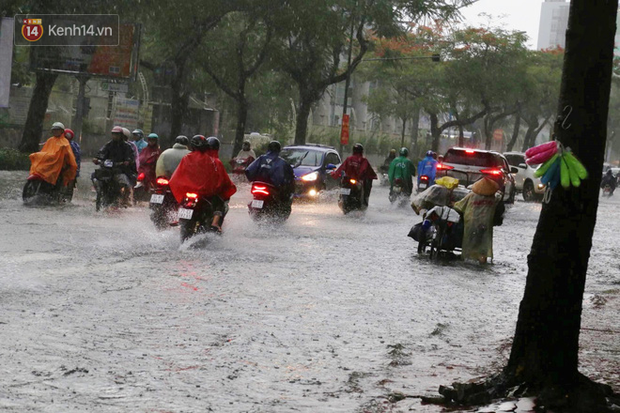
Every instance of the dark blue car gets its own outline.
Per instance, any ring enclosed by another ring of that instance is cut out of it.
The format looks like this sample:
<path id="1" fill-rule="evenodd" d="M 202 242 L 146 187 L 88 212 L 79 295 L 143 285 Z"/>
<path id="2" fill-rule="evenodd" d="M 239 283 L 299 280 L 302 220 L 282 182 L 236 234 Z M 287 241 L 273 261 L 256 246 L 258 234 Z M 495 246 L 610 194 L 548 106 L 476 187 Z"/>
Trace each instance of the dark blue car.
<path id="1" fill-rule="evenodd" d="M 292 166 L 295 172 L 296 186 L 295 196 L 299 198 L 315 198 L 321 191 L 334 188 L 338 186 L 339 182 L 330 176 L 330 172 L 336 169 L 341 162 L 340 154 L 332 147 L 321 145 L 307 144 L 305 145 L 299 145 L 287 146 L 282 149 L 280 156 Z"/>

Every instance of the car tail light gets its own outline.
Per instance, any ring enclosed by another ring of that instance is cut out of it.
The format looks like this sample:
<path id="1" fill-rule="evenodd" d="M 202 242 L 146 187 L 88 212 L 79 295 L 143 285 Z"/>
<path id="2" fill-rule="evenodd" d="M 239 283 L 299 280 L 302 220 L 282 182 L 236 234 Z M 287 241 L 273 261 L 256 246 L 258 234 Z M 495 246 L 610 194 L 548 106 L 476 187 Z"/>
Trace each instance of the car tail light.
<path id="1" fill-rule="evenodd" d="M 354 179 L 350 179 L 350 183 L 354 185 L 358 182 Z"/>
<path id="2" fill-rule="evenodd" d="M 444 171 L 451 170 L 455 168 L 451 166 L 445 164 L 439 163 L 436 168 L 437 170 Z"/>
<path id="3" fill-rule="evenodd" d="M 256 194 L 269 195 L 270 193 L 267 187 L 268 186 L 257 185 L 253 185 L 251 191 L 252 194 Z"/>
<path id="4" fill-rule="evenodd" d="M 198 198 L 198 194 L 194 193 L 186 193 L 186 198 L 190 199 L 194 199 L 194 200 Z"/>
<path id="5" fill-rule="evenodd" d="M 475 151 L 472 149 L 466 149 L 465 152 L 466 154 L 471 155 L 475 154 Z"/>
<path id="6" fill-rule="evenodd" d="M 169 184 L 169 180 L 159 177 L 161 178 L 157 178 L 156 183 L 161 186 L 165 186 Z"/>
<path id="7" fill-rule="evenodd" d="M 145 179 L 145 175 L 144 173 L 140 173 L 137 178 L 138 181 L 143 181 Z"/>
<path id="8" fill-rule="evenodd" d="M 501 169 L 493 168 L 491 169 L 484 169 L 480 171 L 482 173 L 491 175 L 496 176 L 500 176 L 502 175 L 502 171 Z"/>

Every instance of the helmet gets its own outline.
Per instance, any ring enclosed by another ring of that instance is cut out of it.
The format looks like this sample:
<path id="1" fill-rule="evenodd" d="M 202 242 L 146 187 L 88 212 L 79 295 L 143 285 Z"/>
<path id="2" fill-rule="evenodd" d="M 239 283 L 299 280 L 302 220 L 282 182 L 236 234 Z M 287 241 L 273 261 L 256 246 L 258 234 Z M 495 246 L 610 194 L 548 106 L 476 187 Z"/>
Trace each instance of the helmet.
<path id="1" fill-rule="evenodd" d="M 123 132 L 123 128 L 119 126 L 114 126 L 111 131 L 111 133 L 117 133 L 122 134 Z"/>
<path id="2" fill-rule="evenodd" d="M 140 136 L 141 138 L 144 137 L 144 132 L 140 129 L 135 129 L 132 133 L 132 134 Z"/>
<path id="3" fill-rule="evenodd" d="M 431 156 L 431 158 L 434 154 L 435 153 L 431 150 L 429 150 L 428 152 L 427 150 L 426 156 Z"/>
<path id="4" fill-rule="evenodd" d="M 390 155 L 395 155 L 396 153 L 396 149 L 391 149 L 390 151 Z"/>
<path id="5" fill-rule="evenodd" d="M 159 139 L 159 136 L 155 133 L 150 133 L 147 138 L 148 139 Z"/>
<path id="6" fill-rule="evenodd" d="M 279 153 L 281 150 L 281 146 L 280 142 L 274 140 L 269 143 L 267 148 L 268 150 L 269 151 Z"/>
<path id="7" fill-rule="evenodd" d="M 124 138 L 128 139 L 131 135 L 131 132 L 126 128 L 122 128 L 122 132 L 124 136 Z"/>
<path id="8" fill-rule="evenodd" d="M 189 139 L 186 137 L 188 136 L 180 135 L 175 139 L 175 143 L 187 146 L 189 145 Z"/>
<path id="9" fill-rule="evenodd" d="M 363 154 L 364 149 L 361 143 L 356 143 L 353 147 L 352 149 L 354 154 Z"/>
<path id="10" fill-rule="evenodd" d="M 219 139 L 213 136 L 207 138 L 208 146 L 209 144 L 209 149 L 219 151 L 220 147 L 220 143 Z"/>
<path id="11" fill-rule="evenodd" d="M 65 126 L 60 122 L 56 122 L 52 124 L 51 130 L 57 129 L 61 129 L 64 130 L 65 128 Z"/>
<path id="12" fill-rule="evenodd" d="M 208 148 L 208 142 L 206 138 L 202 135 L 194 135 L 190 140 L 190 144 L 194 150 L 203 151 L 207 150 Z"/>
<path id="13" fill-rule="evenodd" d="M 409 152 L 407 148 L 406 147 L 402 147 L 399 151 L 399 155 L 402 156 L 407 157 Z"/>
<path id="14" fill-rule="evenodd" d="M 75 134 L 71 129 L 65 129 L 64 134 L 66 139 L 71 140 L 74 138 Z"/>

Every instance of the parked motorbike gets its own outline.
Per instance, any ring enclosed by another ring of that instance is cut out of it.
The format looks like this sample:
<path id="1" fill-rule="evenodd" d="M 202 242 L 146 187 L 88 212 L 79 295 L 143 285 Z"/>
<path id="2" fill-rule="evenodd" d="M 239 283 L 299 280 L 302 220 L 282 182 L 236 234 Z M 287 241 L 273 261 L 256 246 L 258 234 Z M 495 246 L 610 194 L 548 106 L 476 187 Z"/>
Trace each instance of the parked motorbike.
<path id="1" fill-rule="evenodd" d="M 156 179 L 155 184 L 151 189 L 151 194 L 149 206 L 151 210 L 150 217 L 155 226 L 159 230 L 163 230 L 167 228 L 178 224 L 177 217 L 178 204 L 169 187 L 169 180 L 163 176 Z"/>
<path id="2" fill-rule="evenodd" d="M 403 206 L 408 203 L 410 194 L 406 192 L 405 182 L 400 178 L 396 178 L 393 183 L 388 197 L 391 203 L 394 203 L 398 201 L 399 205 Z"/>
<path id="3" fill-rule="evenodd" d="M 430 180 L 429 176 L 425 175 L 421 175 L 419 178 L 419 180 L 417 188 L 417 193 L 423 192 L 425 190 L 429 187 Z"/>
<path id="4" fill-rule="evenodd" d="M 341 180 L 338 204 L 344 214 L 346 214 L 354 210 L 359 210 L 363 209 L 364 190 L 362 182 L 355 179 L 352 179 L 345 176 Z"/>
<path id="5" fill-rule="evenodd" d="M 37 203 L 42 203 L 49 204 L 53 203 L 70 202 L 72 199 L 75 182 L 74 180 L 66 187 L 62 187 L 62 177 L 58 178 L 57 183 L 53 185 L 47 182 L 38 174 L 30 174 L 24 187 L 22 193 L 22 198 L 25 205 L 33 205 Z"/>
<path id="6" fill-rule="evenodd" d="M 210 231 L 214 213 L 212 202 L 205 197 L 201 197 L 197 194 L 187 192 L 178 209 L 178 217 L 182 242 L 198 233 Z"/>
<path id="7" fill-rule="evenodd" d="M 283 222 L 290 216 L 291 210 L 291 201 L 282 200 L 280 191 L 274 186 L 264 182 L 256 181 L 252 183 L 251 192 L 253 196 L 253 200 L 248 205 L 250 217 L 256 221 L 266 219 Z"/>
<path id="8" fill-rule="evenodd" d="M 99 168 L 95 170 L 92 179 L 94 185 L 96 189 L 96 211 L 100 211 L 103 208 L 115 205 L 115 206 L 119 206 L 122 199 L 129 194 L 125 194 L 129 189 L 122 186 L 114 179 L 114 176 L 123 172 L 121 168 L 124 163 L 116 163 L 108 159 L 99 163 Z"/>

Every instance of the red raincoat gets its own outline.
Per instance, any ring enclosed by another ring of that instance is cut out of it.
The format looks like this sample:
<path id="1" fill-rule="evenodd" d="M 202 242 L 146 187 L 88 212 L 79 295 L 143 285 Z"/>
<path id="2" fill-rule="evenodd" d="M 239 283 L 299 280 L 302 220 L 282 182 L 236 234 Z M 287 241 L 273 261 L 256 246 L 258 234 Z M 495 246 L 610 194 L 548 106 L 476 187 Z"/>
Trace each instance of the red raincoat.
<path id="1" fill-rule="evenodd" d="M 232 183 L 220 161 L 209 156 L 206 152 L 193 151 L 183 157 L 177 168 L 170 179 L 169 185 L 176 200 L 180 203 L 188 192 L 197 193 L 199 196 L 210 197 L 218 195 L 225 200 L 230 198 L 236 191 L 236 187 Z"/>
<path id="2" fill-rule="evenodd" d="M 339 179 L 341 175 L 343 171 L 348 178 L 359 180 L 370 180 L 377 179 L 377 175 L 368 161 L 362 154 L 353 154 L 344 161 L 337 170 L 331 174 Z"/>
<path id="3" fill-rule="evenodd" d="M 145 173 L 145 179 L 149 182 L 154 182 L 156 178 L 156 164 L 158 159 L 161 154 L 161 150 L 158 146 L 152 147 L 149 145 L 144 148 L 139 154 L 139 166 L 138 173 Z"/>

